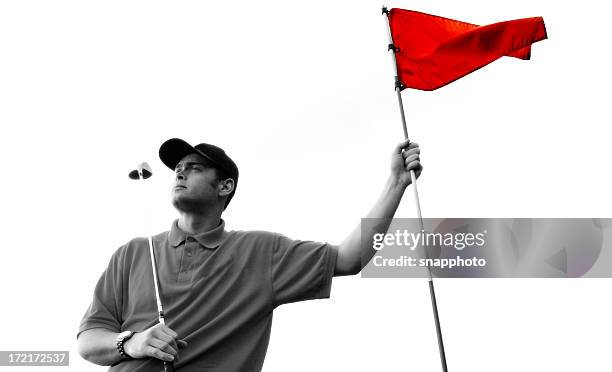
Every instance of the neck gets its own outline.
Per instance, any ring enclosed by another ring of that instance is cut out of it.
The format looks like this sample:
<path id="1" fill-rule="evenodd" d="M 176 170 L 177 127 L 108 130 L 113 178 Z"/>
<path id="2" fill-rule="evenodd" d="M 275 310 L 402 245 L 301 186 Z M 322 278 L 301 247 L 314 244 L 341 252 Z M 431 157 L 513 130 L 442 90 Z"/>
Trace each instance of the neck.
<path id="1" fill-rule="evenodd" d="M 189 234 L 193 235 L 209 231 L 217 227 L 220 224 L 221 212 L 207 215 L 203 215 L 187 213 L 181 213 L 179 217 L 178 223 L 178 227 L 183 231 Z"/>

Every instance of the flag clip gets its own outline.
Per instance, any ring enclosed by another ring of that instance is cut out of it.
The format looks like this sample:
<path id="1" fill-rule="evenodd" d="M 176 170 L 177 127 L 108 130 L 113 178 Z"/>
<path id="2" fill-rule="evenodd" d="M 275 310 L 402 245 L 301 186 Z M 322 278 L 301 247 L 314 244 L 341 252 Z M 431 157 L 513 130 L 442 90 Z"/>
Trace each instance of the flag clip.
<path id="1" fill-rule="evenodd" d="M 386 14 L 387 16 L 389 15 L 389 11 L 386 6 L 383 6 L 382 9 L 382 14 Z"/>
<path id="2" fill-rule="evenodd" d="M 400 91 L 405 89 L 406 87 L 400 80 L 398 76 L 396 76 L 395 79 L 395 87 L 396 91 L 398 88 Z"/>
<path id="3" fill-rule="evenodd" d="M 389 44 L 388 46 L 388 50 L 393 50 L 394 53 L 398 53 L 400 52 L 400 48 L 396 46 L 393 44 Z"/>

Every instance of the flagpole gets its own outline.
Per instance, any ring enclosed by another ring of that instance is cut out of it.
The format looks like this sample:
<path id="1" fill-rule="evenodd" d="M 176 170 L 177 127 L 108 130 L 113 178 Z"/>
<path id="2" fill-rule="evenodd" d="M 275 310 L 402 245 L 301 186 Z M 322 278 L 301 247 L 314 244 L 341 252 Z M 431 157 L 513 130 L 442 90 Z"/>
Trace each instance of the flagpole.
<path id="1" fill-rule="evenodd" d="M 389 10 L 383 5 L 382 11 L 386 18 L 389 41 L 389 48 L 393 61 L 393 65 L 395 73 L 395 90 L 397 95 L 404 136 L 405 140 L 409 140 L 403 102 L 401 94 L 402 87 L 402 83 L 399 79 L 395 54 L 399 50 L 394 44 L 390 28 L 389 15 Z M 439 316 L 431 269 L 428 266 L 428 283 L 434 318 L 439 349 L 440 358 L 443 372 L 448 372 Z M 417 185 L 417 179 L 414 171 L 410 169 L 410 174 L 415 203 L 421 231 L 424 231 L 424 225 L 421 210 L 420 202 Z M 427 248 L 425 250 L 426 257 L 428 255 Z"/>

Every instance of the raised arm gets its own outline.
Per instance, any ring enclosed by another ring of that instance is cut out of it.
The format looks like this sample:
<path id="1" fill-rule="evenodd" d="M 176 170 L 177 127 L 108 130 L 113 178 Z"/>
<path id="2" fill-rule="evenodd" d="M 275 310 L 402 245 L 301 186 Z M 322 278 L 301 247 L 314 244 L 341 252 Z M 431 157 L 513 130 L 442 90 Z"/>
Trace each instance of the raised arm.
<path id="1" fill-rule="evenodd" d="M 422 169 L 419 156 L 420 152 L 418 144 L 404 141 L 395 148 L 391 158 L 391 171 L 381 194 L 365 218 L 372 218 L 389 219 L 377 226 L 376 230 L 371 231 L 371 236 L 367 237 L 367 241 L 371 241 L 373 234 L 378 233 L 386 233 L 406 188 L 411 183 L 410 170 L 414 170 L 418 179 Z M 361 244 L 361 224 L 358 224 L 354 230 L 346 237 L 338 247 L 338 252 L 334 275 L 337 276 L 357 274 L 372 257 L 376 251 L 370 246 Z M 362 266 L 362 257 L 364 258 Z"/>

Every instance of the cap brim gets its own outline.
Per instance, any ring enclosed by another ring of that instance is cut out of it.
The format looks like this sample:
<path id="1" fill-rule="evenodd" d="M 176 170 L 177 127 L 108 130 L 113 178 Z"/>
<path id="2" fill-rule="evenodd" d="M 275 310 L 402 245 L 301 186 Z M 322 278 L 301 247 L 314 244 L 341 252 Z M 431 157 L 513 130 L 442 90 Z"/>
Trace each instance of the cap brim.
<path id="1" fill-rule="evenodd" d="M 161 145 L 159 151 L 159 156 L 161 160 L 166 166 L 172 170 L 174 170 L 181 159 L 190 154 L 195 153 L 200 155 L 214 163 L 214 162 L 209 156 L 202 152 L 198 150 L 185 141 L 181 139 L 177 138 L 172 139 L 168 140 Z"/>

